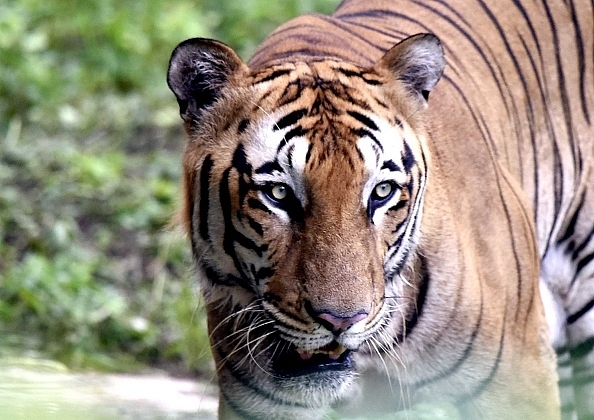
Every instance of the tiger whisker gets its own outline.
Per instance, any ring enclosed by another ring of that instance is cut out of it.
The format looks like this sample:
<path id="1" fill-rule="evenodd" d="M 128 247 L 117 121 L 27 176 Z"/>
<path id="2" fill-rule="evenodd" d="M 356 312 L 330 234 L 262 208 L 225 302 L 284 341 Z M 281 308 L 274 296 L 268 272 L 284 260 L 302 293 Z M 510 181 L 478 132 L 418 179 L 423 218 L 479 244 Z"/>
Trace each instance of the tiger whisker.
<path id="1" fill-rule="evenodd" d="M 244 344 L 240 346 L 239 344 L 235 346 L 234 350 L 225 356 L 225 358 L 221 360 L 220 367 L 216 370 L 218 371 L 229 361 L 232 356 L 245 349 L 248 350 L 245 356 L 234 364 L 237 368 L 243 364 L 251 357 L 250 350 L 250 341 L 246 340 L 245 342 L 241 341 L 239 342 Z M 263 342 L 266 338 L 274 333 L 274 331 L 271 331 L 256 339 L 260 342 Z"/>
<path id="2" fill-rule="evenodd" d="M 380 342 L 377 338 L 373 337 L 373 339 L 377 344 L 384 352 L 393 362 L 395 367 L 394 371 L 396 372 L 400 390 L 400 401 L 405 405 L 411 406 L 410 390 L 406 384 L 401 377 L 401 370 L 399 366 L 404 370 L 404 375 L 407 376 L 406 366 L 400 356 L 396 353 L 396 349 L 392 347 L 388 347 L 384 344 Z M 391 338 L 389 335 L 386 335 L 387 342 L 390 342 Z M 381 333 L 385 335 L 385 332 Z M 390 375 L 387 376 L 390 378 Z M 379 350 L 378 353 L 379 356 Z"/>
<path id="3" fill-rule="evenodd" d="M 228 344 L 230 344 L 236 341 L 241 341 L 242 338 L 246 336 L 250 329 L 255 328 L 261 328 L 265 326 L 273 323 L 274 322 L 269 320 L 259 324 L 255 326 L 247 326 L 234 332 L 230 334 L 222 340 L 212 345 L 219 345 L 225 342 Z M 227 340 L 232 337 L 236 337 L 230 341 Z M 270 331 L 271 334 L 275 331 Z"/>
<path id="4" fill-rule="evenodd" d="M 390 391 L 393 392 L 393 388 L 392 383 L 390 376 L 390 371 L 381 353 L 377 347 L 375 338 L 373 337 L 367 342 L 368 346 L 373 346 L 373 349 L 378 356 L 383 365 L 384 368 L 386 372 L 386 376 L 388 380 Z"/>
<path id="5" fill-rule="evenodd" d="M 254 308 L 260 302 L 254 301 L 244 308 L 236 312 L 232 313 L 219 322 L 216 327 L 213 328 L 209 335 L 209 340 L 217 330 L 223 325 L 228 323 L 232 319 L 236 317 L 240 319 L 242 317 L 247 315 L 248 313 L 251 314 L 258 312 L 264 312 L 264 310 L 260 308 Z"/>

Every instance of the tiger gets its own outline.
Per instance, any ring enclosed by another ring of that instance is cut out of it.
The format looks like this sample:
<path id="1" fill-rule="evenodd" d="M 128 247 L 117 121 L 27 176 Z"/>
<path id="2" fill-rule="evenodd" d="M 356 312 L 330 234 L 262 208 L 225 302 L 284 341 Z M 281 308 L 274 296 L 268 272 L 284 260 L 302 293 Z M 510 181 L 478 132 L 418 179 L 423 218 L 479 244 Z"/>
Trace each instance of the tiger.
<path id="1" fill-rule="evenodd" d="M 273 30 L 246 63 L 225 43 L 200 37 L 182 41 L 172 52 L 166 80 L 177 100 L 187 139 L 183 155 L 181 220 L 187 230 L 205 310 L 219 387 L 220 419 L 318 419 L 332 417 L 380 418 L 400 413 L 415 419 L 414 409 L 429 404 L 454 409 L 458 419 L 532 419 L 591 418 L 594 414 L 594 80 L 593 2 L 578 0 L 454 0 L 343 0 L 332 15 L 309 14 L 298 17 Z"/>

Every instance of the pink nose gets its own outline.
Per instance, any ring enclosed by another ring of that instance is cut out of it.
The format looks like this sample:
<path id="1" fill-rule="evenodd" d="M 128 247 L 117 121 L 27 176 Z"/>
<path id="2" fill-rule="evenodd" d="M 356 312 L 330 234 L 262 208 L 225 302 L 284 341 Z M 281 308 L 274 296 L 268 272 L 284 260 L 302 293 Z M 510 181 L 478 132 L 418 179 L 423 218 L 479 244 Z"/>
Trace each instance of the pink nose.
<path id="1" fill-rule="evenodd" d="M 336 316 L 327 312 L 317 314 L 318 319 L 323 326 L 330 331 L 334 333 L 341 333 L 345 331 L 358 322 L 364 319 L 369 315 L 365 312 L 359 313 L 353 316 Z"/>

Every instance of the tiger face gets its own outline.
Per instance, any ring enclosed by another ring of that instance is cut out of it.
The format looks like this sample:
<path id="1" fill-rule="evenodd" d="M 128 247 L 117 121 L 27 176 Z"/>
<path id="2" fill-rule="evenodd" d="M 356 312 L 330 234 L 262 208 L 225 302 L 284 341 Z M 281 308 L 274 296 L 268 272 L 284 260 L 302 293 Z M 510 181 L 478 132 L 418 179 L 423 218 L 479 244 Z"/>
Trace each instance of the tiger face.
<path id="1" fill-rule="evenodd" d="M 414 319 L 419 290 L 414 285 L 411 254 L 417 245 L 429 159 L 425 143 L 424 111 L 428 92 L 435 86 L 445 66 L 439 41 L 431 35 L 417 35 L 397 44 L 373 68 L 364 69 L 342 62 L 323 60 L 280 64 L 262 69 L 250 70 L 227 46 L 210 40 L 196 39 L 180 44 L 171 58 L 168 81 L 178 100 L 189 138 L 184 157 L 184 216 L 202 281 L 201 286 L 207 308 L 211 341 L 223 397 L 236 413 L 269 413 L 273 406 L 276 412 L 323 409 L 345 395 L 356 375 L 357 367 L 381 347 L 394 346 L 394 337 L 403 337 Z"/>

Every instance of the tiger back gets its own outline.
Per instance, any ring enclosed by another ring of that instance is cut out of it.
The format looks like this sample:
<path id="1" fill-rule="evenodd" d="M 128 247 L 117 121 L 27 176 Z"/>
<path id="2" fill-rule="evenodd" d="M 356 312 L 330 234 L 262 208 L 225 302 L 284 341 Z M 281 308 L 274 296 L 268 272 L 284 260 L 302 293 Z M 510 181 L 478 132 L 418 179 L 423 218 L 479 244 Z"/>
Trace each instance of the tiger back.
<path id="1" fill-rule="evenodd" d="M 416 1 L 344 0 L 332 16 L 307 15 L 289 22 L 270 34 L 246 65 L 228 46 L 214 40 L 190 39 L 174 49 L 167 80 L 179 103 L 188 139 L 183 161 L 184 193 L 182 213 L 198 268 L 220 388 L 220 418 L 323 418 L 332 408 L 346 415 L 373 418 L 429 402 L 455 407 L 461 418 L 555 418 L 594 415 L 594 314 L 594 133 L 593 6 L 586 2 L 456 1 Z M 563 404 L 560 408 L 554 349 L 559 353 Z"/>

